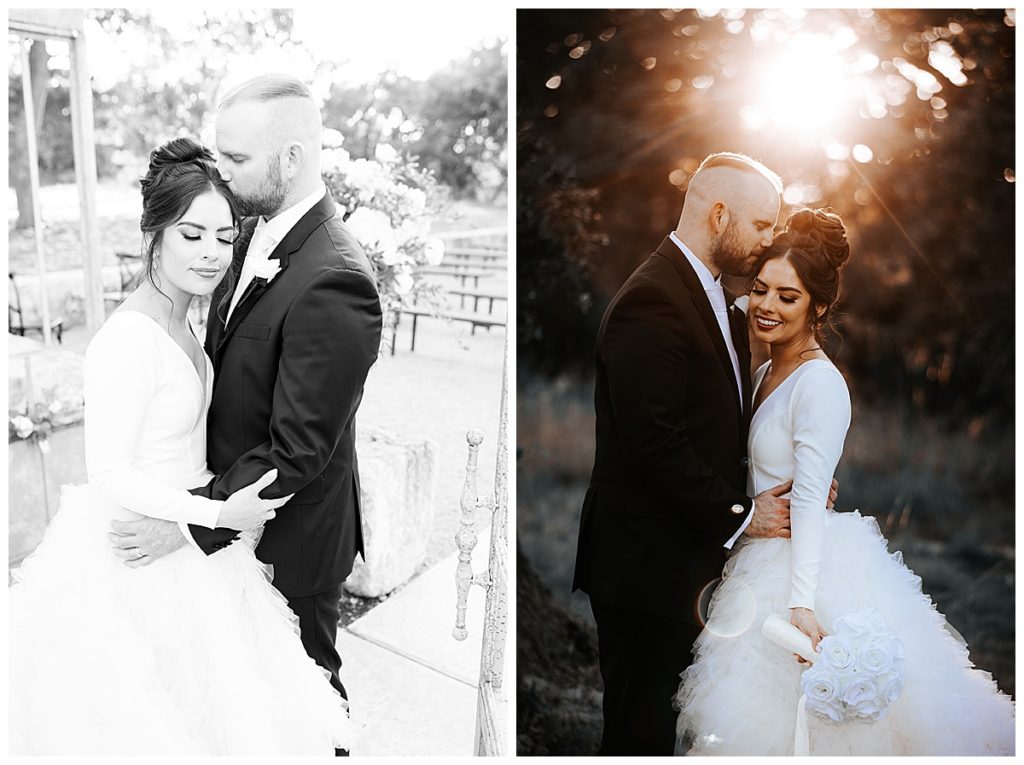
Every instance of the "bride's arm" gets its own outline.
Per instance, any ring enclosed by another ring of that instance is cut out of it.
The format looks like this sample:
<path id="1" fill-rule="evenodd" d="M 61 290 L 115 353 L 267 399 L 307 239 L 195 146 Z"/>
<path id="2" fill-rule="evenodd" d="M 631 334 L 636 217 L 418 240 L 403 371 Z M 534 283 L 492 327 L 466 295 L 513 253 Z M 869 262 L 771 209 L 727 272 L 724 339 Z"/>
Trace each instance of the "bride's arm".
<path id="1" fill-rule="evenodd" d="M 796 382 L 792 404 L 794 461 L 795 465 L 791 495 L 792 563 L 791 591 L 788 607 L 814 610 L 818 573 L 820 566 L 828 497 L 833 475 L 841 455 L 846 434 L 850 423 L 851 409 L 848 390 L 842 376 L 830 366 L 805 370 Z"/>
<path id="2" fill-rule="evenodd" d="M 148 415 L 152 398 L 160 383 L 159 361 L 153 338 L 146 327 L 123 320 L 115 327 L 108 327 L 94 338 L 87 351 L 85 361 L 85 454 L 89 482 L 103 497 L 120 506 L 149 517 L 173 521 L 184 521 L 211 528 L 215 528 L 223 503 L 168 486 L 137 469 L 134 460 L 139 434 Z"/>

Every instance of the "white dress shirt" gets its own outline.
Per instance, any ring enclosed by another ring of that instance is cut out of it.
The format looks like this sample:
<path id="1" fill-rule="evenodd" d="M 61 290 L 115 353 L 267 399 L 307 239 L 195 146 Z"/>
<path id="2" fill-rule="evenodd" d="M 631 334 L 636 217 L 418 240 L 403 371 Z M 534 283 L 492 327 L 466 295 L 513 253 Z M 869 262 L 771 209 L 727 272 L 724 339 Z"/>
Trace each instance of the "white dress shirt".
<path id="1" fill-rule="evenodd" d="M 247 250 L 240 274 L 227 315 L 228 320 L 254 277 L 259 263 L 266 262 L 276 247 L 294 226 L 326 193 L 326 188 L 321 181 L 317 190 L 290 207 L 270 219 L 260 216 Z"/>
<path id="2" fill-rule="evenodd" d="M 696 273 L 706 293 L 713 310 L 728 351 L 739 391 L 741 412 L 743 408 L 743 392 L 738 356 L 733 343 L 729 323 L 728 308 L 720 278 L 715 279 L 705 264 L 697 258 L 673 231 L 669 236 L 684 255 Z M 723 544 L 725 548 L 730 549 L 752 521 L 753 505 L 743 522 L 734 535 Z"/>

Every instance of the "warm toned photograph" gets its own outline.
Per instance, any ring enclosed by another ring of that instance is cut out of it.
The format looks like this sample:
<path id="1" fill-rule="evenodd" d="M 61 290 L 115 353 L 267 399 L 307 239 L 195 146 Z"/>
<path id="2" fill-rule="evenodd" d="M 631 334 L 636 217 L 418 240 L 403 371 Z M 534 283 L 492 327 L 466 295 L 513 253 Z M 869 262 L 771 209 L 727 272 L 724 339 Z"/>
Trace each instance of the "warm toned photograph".
<path id="1" fill-rule="evenodd" d="M 1014 10 L 533 10 L 517 12 L 517 671 L 517 753 L 521 755 L 1012 755 L 1015 750 L 1014 350 L 1015 14 Z"/>

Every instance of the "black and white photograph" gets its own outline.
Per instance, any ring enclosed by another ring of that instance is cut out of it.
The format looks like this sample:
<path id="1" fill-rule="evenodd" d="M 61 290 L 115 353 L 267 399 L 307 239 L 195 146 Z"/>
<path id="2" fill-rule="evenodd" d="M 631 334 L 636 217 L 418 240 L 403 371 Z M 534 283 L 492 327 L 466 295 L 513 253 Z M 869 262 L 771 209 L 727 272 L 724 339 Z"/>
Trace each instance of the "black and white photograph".
<path id="1" fill-rule="evenodd" d="M 549 9 L 517 11 L 516 60 L 517 365 L 516 500 L 517 554 L 517 753 L 521 755 L 1012 755 L 1015 751 L 1015 9 Z"/>
<path id="2" fill-rule="evenodd" d="M 7 14 L 9 103 L 8 160 L 8 551 L 9 753 L 13 755 L 500 756 L 510 752 L 513 645 L 508 642 L 509 375 L 508 24 L 502 8 L 445 15 L 418 6 L 345 8 L 313 3 L 290 9 L 208 7 L 12 9 Z"/>

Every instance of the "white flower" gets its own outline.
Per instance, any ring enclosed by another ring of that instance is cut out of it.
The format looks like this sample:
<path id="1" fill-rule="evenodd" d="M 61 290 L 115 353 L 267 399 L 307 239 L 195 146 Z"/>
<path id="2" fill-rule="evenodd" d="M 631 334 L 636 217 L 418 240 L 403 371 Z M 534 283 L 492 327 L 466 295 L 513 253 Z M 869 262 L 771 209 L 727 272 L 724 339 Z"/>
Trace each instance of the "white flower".
<path id="1" fill-rule="evenodd" d="M 272 281 L 281 270 L 280 259 L 269 259 L 259 260 L 254 263 L 253 271 L 254 277 L 263 279 L 268 283 Z"/>
<path id="2" fill-rule="evenodd" d="M 412 276 L 408 271 L 403 270 L 396 273 L 394 278 L 395 290 L 398 295 L 405 295 L 410 291 L 414 283 L 414 280 Z"/>
<path id="3" fill-rule="evenodd" d="M 387 164 L 395 162 L 398 157 L 398 152 L 391 144 L 381 143 L 376 146 L 375 149 L 374 154 L 377 161 Z"/>
<path id="4" fill-rule="evenodd" d="M 56 415 L 61 412 L 64 408 L 63 403 L 59 400 L 54 400 L 49 404 L 48 408 L 51 413 Z"/>
<path id="5" fill-rule="evenodd" d="M 854 661 L 854 652 L 843 637 L 839 635 L 829 635 L 822 639 L 820 643 L 821 660 L 828 666 L 836 670 L 847 670 L 852 668 Z"/>
<path id="6" fill-rule="evenodd" d="M 816 663 L 814 667 L 804 672 L 801 678 L 801 687 L 807 698 L 807 708 L 836 722 L 840 722 L 843 718 L 839 686 L 824 668 Z"/>
<path id="7" fill-rule="evenodd" d="M 325 149 L 322 153 L 322 166 L 325 171 L 334 170 L 339 170 L 346 167 L 350 162 L 350 155 L 348 151 L 340 147 Z"/>
<path id="8" fill-rule="evenodd" d="M 891 648 L 892 641 L 886 635 L 874 635 L 858 648 L 856 666 L 859 671 L 876 675 L 885 673 L 893 669 L 895 660 Z"/>
<path id="9" fill-rule="evenodd" d="M 31 435 L 34 430 L 34 425 L 31 419 L 23 415 L 17 415 L 10 420 L 18 437 L 24 439 Z"/>
<path id="10" fill-rule="evenodd" d="M 877 688 L 874 680 L 869 677 L 855 677 L 845 684 L 841 696 L 843 702 L 852 707 L 870 700 L 877 700 Z"/>
<path id="11" fill-rule="evenodd" d="M 344 141 L 344 137 L 342 133 L 336 129 L 327 127 L 325 127 L 322 132 L 322 146 L 327 149 L 336 149 L 342 146 Z"/>
<path id="12" fill-rule="evenodd" d="M 890 672 L 883 675 L 878 678 L 879 688 L 879 696 L 888 704 L 895 702 L 902 690 L 903 686 L 903 680 L 902 675 L 898 672 Z"/>
<path id="13" fill-rule="evenodd" d="M 846 635 L 852 638 L 859 638 L 879 633 L 887 633 L 888 631 L 878 614 L 868 607 L 852 614 L 848 614 L 836 620 L 834 626 L 834 634 Z"/>
<path id="14" fill-rule="evenodd" d="M 378 252 L 386 265 L 394 265 L 398 260 L 399 255 L 392 227 L 388 215 L 381 211 L 368 208 L 359 208 L 353 212 L 346 222 L 348 226 L 359 241 L 366 249 Z"/>
<path id="15" fill-rule="evenodd" d="M 424 245 L 424 256 L 427 263 L 433 266 L 439 265 L 443 260 L 445 252 L 445 246 L 443 240 L 437 238 L 433 238 L 426 241 Z"/>

